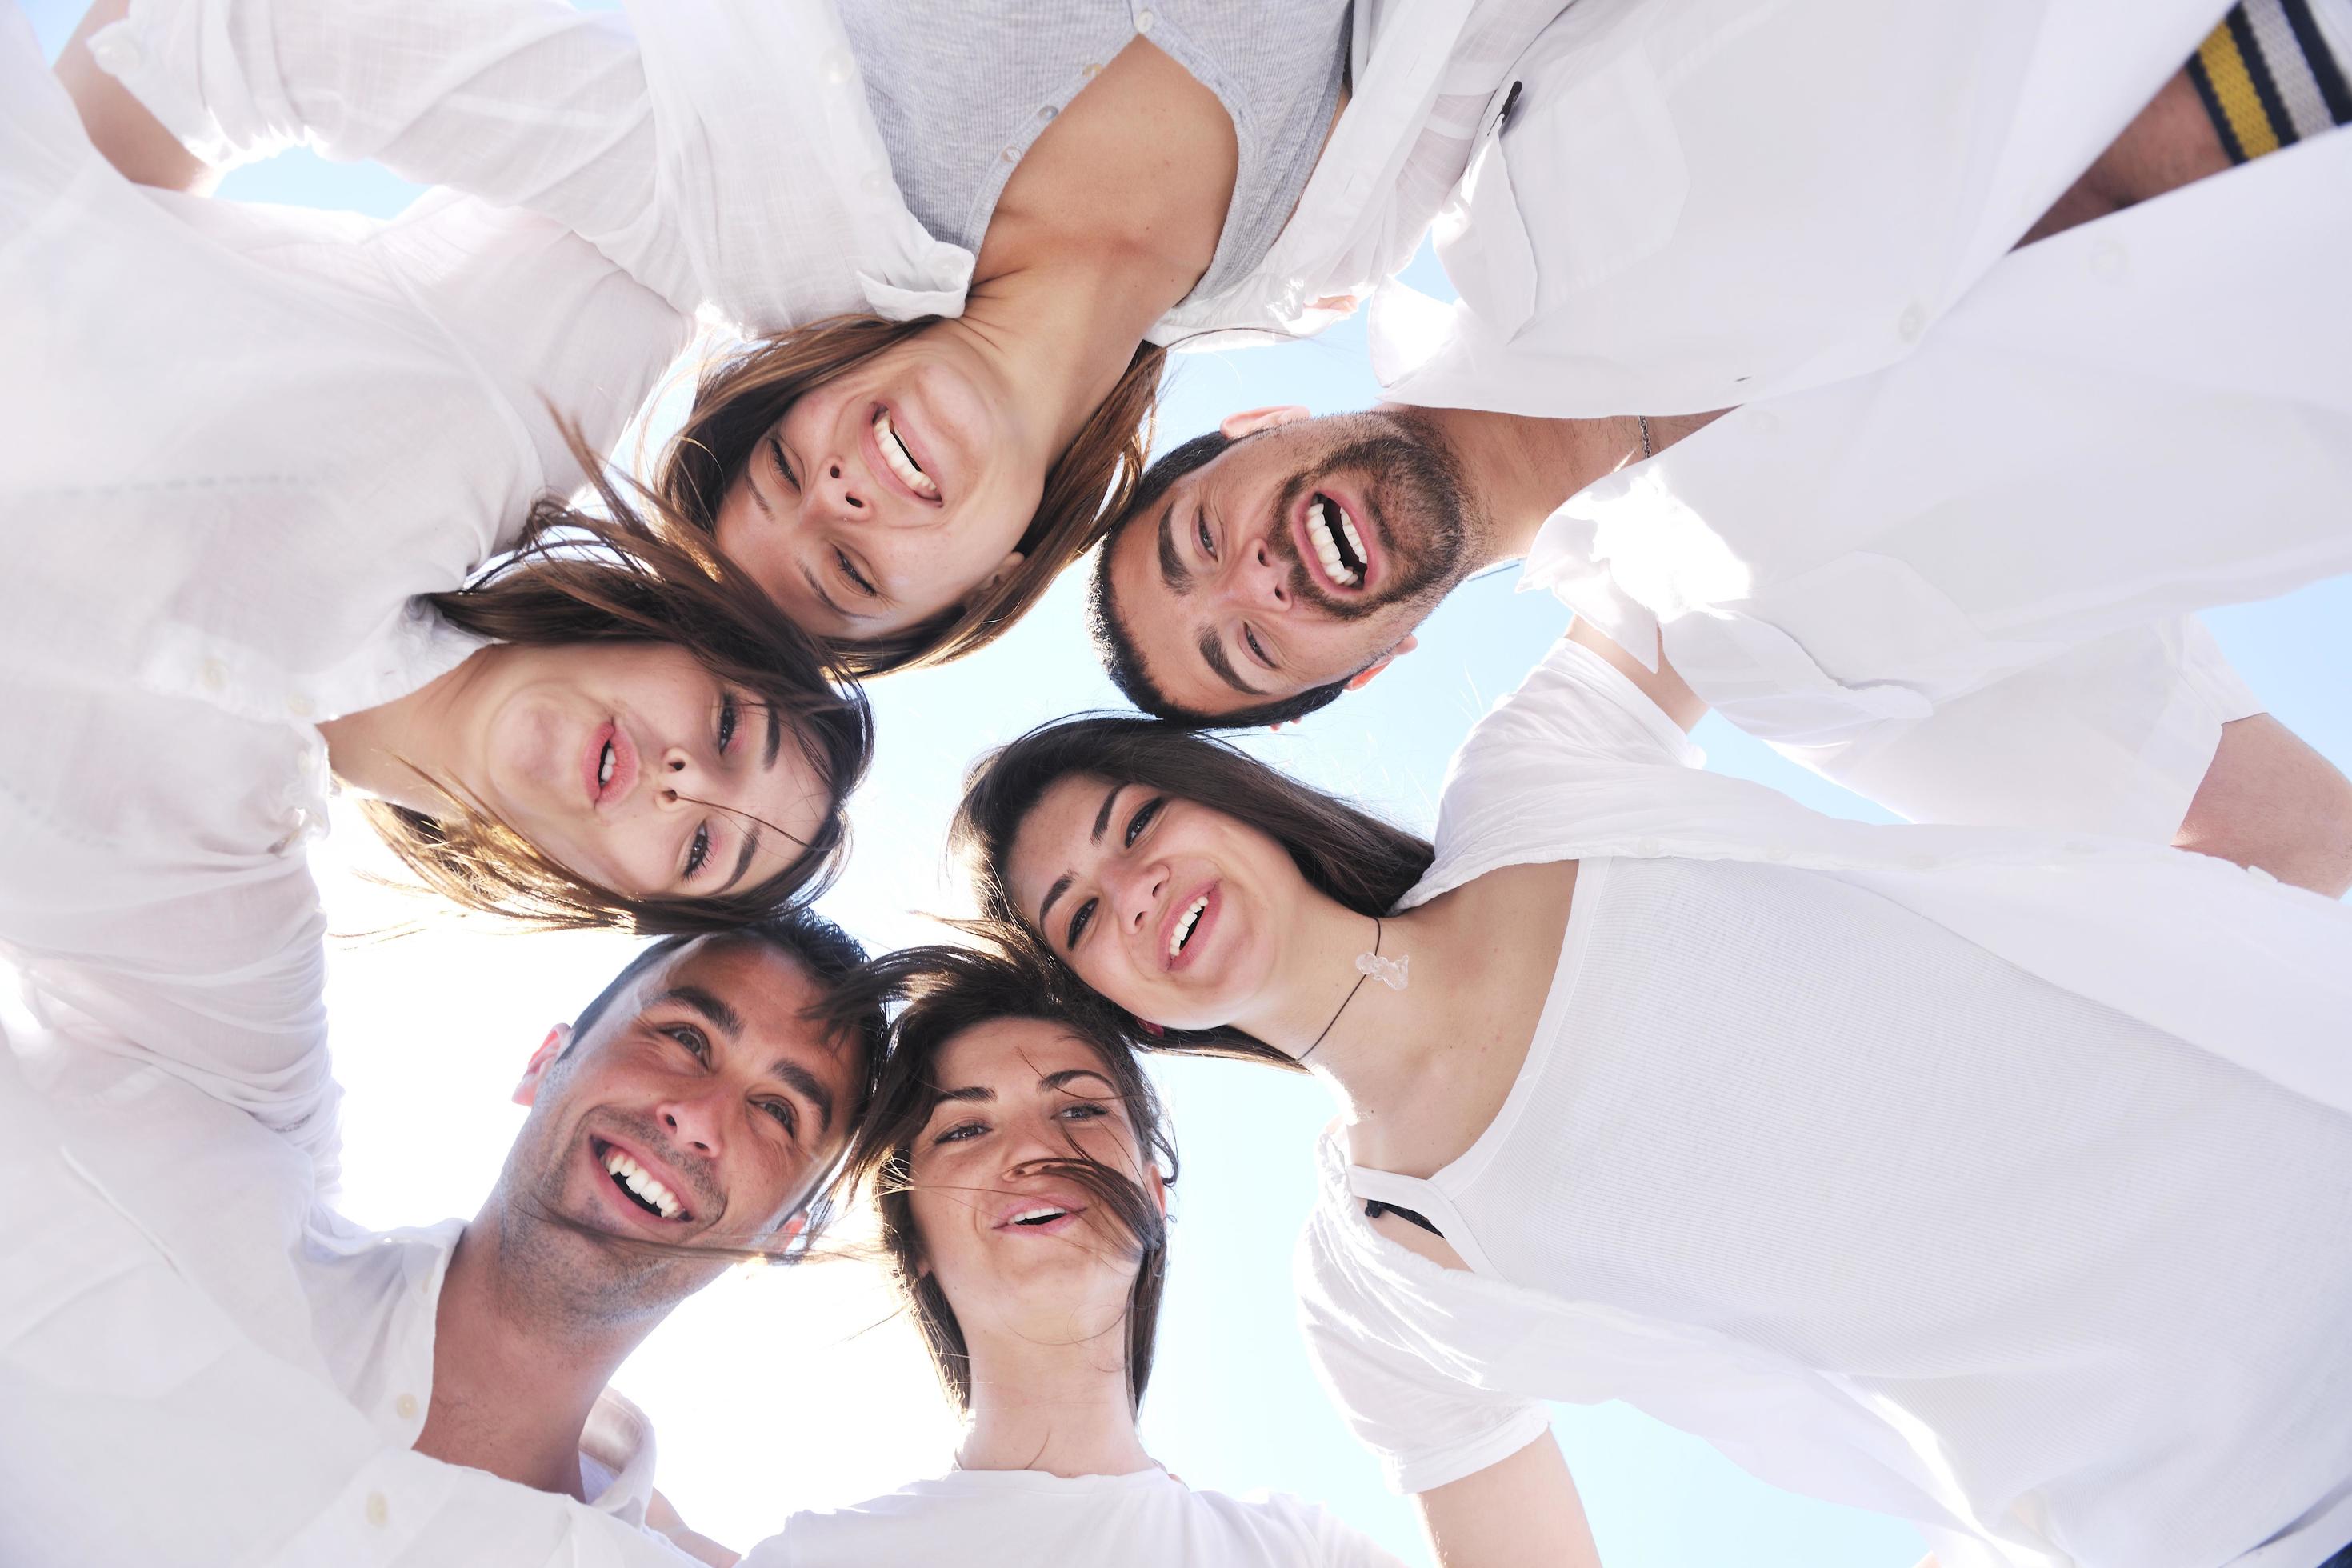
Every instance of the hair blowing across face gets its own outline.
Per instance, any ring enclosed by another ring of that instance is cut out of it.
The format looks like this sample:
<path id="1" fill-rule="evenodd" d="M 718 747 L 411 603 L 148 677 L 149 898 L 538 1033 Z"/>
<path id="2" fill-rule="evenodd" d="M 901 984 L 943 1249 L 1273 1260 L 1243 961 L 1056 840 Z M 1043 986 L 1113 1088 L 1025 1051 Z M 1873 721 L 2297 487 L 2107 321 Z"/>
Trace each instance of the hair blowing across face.
<path id="1" fill-rule="evenodd" d="M 1024 557 L 1016 568 L 961 604 L 902 632 L 858 642 L 831 641 L 826 650 L 836 669 L 860 677 L 950 662 L 992 642 L 1033 606 L 1058 574 L 1090 547 L 1128 504 L 1149 447 L 1166 351 L 1149 342 L 1139 346 L 1127 370 L 1046 473 L 1037 512 L 1014 546 Z M 870 316 L 846 316 L 818 321 L 758 341 L 709 369 L 700 381 L 691 412 L 662 457 L 655 484 L 667 515 L 714 539 L 719 506 L 770 429 L 806 394 L 940 321 L 935 316 L 900 322 Z"/>
<path id="2" fill-rule="evenodd" d="M 1264 831 L 1283 847 L 1310 887 L 1357 914 L 1385 917 L 1426 872 L 1434 853 L 1429 843 L 1340 800 L 1308 787 L 1224 742 L 1164 721 L 1130 715 L 1099 714 L 1069 717 L 1035 729 L 973 764 L 950 832 L 950 851 L 962 862 L 984 917 L 1022 932 L 1032 945 L 1044 946 L 1012 889 L 1010 861 L 1019 830 L 1050 789 L 1067 777 L 1093 777 L 1108 785 L 1134 784 L 1192 803 Z M 1140 1047 L 1239 1057 L 1296 1068 L 1291 1058 L 1237 1029 L 1159 1031 L 1120 1011 L 1129 1041 Z"/>
<path id="3" fill-rule="evenodd" d="M 937 1064 L 950 1043 L 970 1029 L 1003 1019 L 1035 1019 L 1057 1027 L 1091 1047 L 1134 1130 L 1139 1159 L 1159 1167 L 1165 1185 L 1175 1183 L 1178 1166 L 1173 1140 L 1155 1089 L 1122 1040 L 1122 1021 L 1115 1010 L 1018 942 L 988 948 L 940 945 L 905 950 L 877 960 L 842 994 L 845 1006 L 876 995 L 902 998 L 878 1088 L 847 1163 L 852 1181 L 872 1185 L 880 1223 L 880 1240 L 903 1300 L 929 1351 L 943 1389 L 960 1412 L 969 1412 L 971 1390 L 969 1348 L 952 1307 L 930 1270 L 912 1203 L 914 1147 L 943 1095 Z M 1150 1380 L 1167 1262 L 1167 1219 L 1135 1171 L 1121 1171 L 1086 1155 L 1073 1144 L 1070 1159 L 1041 1162 L 1030 1169 L 1079 1185 L 1127 1236 L 1136 1268 L 1125 1320 L 1124 1349 L 1131 1408 L 1139 1408 Z"/>
<path id="4" fill-rule="evenodd" d="M 757 706 L 774 709 L 827 792 L 830 807 L 817 834 L 787 868 L 760 882 L 710 898 L 639 897 L 601 886 L 562 865 L 442 780 L 452 807 L 437 817 L 372 799 L 361 810 L 407 868 L 431 889 L 464 907 L 547 929 L 618 928 L 653 936 L 730 931 L 818 897 L 838 873 L 848 846 L 843 804 L 863 776 L 874 750 L 870 710 L 861 691 L 829 679 L 823 652 L 706 539 L 675 528 L 657 530 L 639 516 L 572 432 L 573 450 L 593 479 L 609 518 L 576 512 L 551 500 L 541 502 L 515 554 L 462 590 L 426 596 L 432 609 L 458 628 L 506 643 L 541 647 L 607 641 L 675 644 Z"/>

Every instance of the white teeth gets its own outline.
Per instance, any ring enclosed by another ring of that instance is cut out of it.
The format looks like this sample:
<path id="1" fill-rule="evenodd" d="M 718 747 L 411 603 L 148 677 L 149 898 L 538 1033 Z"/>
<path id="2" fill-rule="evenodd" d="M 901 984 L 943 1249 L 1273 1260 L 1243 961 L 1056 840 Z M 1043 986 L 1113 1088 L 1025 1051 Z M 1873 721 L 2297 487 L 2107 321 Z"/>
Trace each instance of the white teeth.
<path id="1" fill-rule="evenodd" d="M 616 766 L 617 752 L 609 741 L 603 749 L 597 777 L 600 788 L 609 784 Z"/>
<path id="2" fill-rule="evenodd" d="M 604 1162 L 607 1172 L 621 1179 L 632 1193 L 654 1205 L 665 1218 L 677 1219 L 683 1211 L 682 1206 L 665 1186 L 617 1149 L 607 1151 Z"/>
<path id="3" fill-rule="evenodd" d="M 1344 564 L 1329 528 L 1325 502 L 1318 499 L 1310 508 L 1307 520 L 1309 538 L 1328 575 L 1342 586 L 1354 586 L 1359 580 L 1359 575 Z M 1341 525 L 1347 528 L 1351 544 L 1360 545 L 1343 513 Z"/>
<path id="4" fill-rule="evenodd" d="M 1360 562 L 1369 562 L 1369 554 L 1364 548 L 1361 539 L 1351 520 L 1341 510 L 1339 521 L 1346 542 L 1354 559 Z"/>
<path id="5" fill-rule="evenodd" d="M 1170 940 L 1168 951 L 1171 959 L 1179 953 L 1204 910 L 1208 900 L 1205 895 L 1193 903 L 1177 923 Z"/>
<path id="6" fill-rule="evenodd" d="M 873 428 L 885 462 L 898 479 L 925 499 L 939 499 L 938 486 L 916 465 L 901 441 L 897 437 L 887 409 L 877 409 L 873 421 Z"/>

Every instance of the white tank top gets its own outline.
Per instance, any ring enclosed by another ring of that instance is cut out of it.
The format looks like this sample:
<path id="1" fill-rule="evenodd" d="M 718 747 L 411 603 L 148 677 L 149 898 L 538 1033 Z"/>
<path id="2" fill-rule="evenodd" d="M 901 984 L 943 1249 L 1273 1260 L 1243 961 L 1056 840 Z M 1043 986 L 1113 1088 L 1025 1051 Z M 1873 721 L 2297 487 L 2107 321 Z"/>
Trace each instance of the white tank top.
<path id="1" fill-rule="evenodd" d="M 1477 1272 L 1562 1297 L 1730 1334 L 1811 1367 L 1886 1420 L 1927 1427 L 1968 1497 L 2002 1500 L 2080 1549 L 2131 1537 L 2147 1520 L 2270 1493 L 2273 1477 L 2311 1469 L 2352 1476 L 2344 1366 L 2312 1359 L 2352 1318 L 2352 1121 L 2195 1047 L 2028 974 L 1846 876 L 1755 863 L 1658 858 L 1582 861 L 1559 965 L 1523 1069 L 1496 1120 L 1465 1153 L 1427 1182 L 1354 1168 L 1355 1194 L 1424 1215 Z"/>

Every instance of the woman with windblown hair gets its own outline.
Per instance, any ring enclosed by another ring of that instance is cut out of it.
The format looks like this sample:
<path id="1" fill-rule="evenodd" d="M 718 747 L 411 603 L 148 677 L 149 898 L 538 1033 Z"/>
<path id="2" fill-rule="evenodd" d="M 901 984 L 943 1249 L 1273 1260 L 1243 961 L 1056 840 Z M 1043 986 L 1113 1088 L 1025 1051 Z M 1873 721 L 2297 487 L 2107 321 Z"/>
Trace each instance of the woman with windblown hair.
<path id="1" fill-rule="evenodd" d="M 1019 952 L 947 947 L 902 951 L 868 966 L 873 989 L 911 997 L 896 1021 L 884 1079 L 850 1160 L 878 1205 L 886 1260 L 965 1432 L 950 1472 L 843 1509 L 801 1513 L 741 1559 L 747 1568 L 827 1568 L 875 1563 L 954 1561 L 976 1568 L 1110 1563 L 1139 1568 L 1399 1568 L 1398 1560 L 1318 1508 L 1281 1494 L 1244 1500 L 1186 1486 L 1144 1448 L 1136 1421 L 1150 1379 L 1169 1255 L 1166 1194 L 1177 1169 L 1172 1137 L 1152 1086 L 1118 1035 L 1118 1018 L 1097 999 Z"/>
<path id="2" fill-rule="evenodd" d="M 2320 1563 L 2352 1542 L 2352 1268 L 2342 1242 L 2352 1227 L 2352 910 L 2214 858 L 2119 839 L 1834 821 L 1751 782 L 1700 771 L 1684 732 L 1701 710 L 1686 689 L 1580 626 L 1475 727 L 1450 766 L 1433 844 L 1207 738 L 1139 717 L 1075 718 L 1035 730 L 976 767 L 957 822 L 984 913 L 1015 923 L 1123 1014 L 1139 1046 L 1251 1057 L 1322 1079 L 1342 1112 L 1324 1139 L 1297 1273 L 1309 1342 L 1341 1411 L 1438 1535 L 1535 1512 L 1563 1483 L 1540 1442 L 1548 1399 L 1626 1402 L 1704 1438 L 1770 1483 L 1916 1521 L 1945 1567 L 2208 1568 L 2225 1562 Z M 1519 1561 L 1549 1561 L 1540 1536 L 1522 1534 Z"/>

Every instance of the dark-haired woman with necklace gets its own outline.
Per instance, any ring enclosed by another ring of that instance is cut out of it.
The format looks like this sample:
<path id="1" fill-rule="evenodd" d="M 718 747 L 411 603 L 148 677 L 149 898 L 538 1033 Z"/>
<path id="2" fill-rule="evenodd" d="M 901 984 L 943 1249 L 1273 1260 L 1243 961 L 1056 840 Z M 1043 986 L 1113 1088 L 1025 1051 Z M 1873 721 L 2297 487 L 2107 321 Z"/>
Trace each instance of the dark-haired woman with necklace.
<path id="1" fill-rule="evenodd" d="M 1451 767 L 1433 846 L 1206 739 L 1140 719 L 1075 719 L 1032 732 L 977 768 L 958 821 L 986 912 L 1018 924 L 1130 1018 L 1139 1044 L 1256 1057 L 1321 1077 L 1340 1104 L 1299 1261 L 1309 1341 L 1355 1429 L 1433 1517 L 1496 1495 L 1549 1399 L 1625 1401 L 1701 1436 L 1776 1485 L 1918 1521 L 1945 1566 L 2066 1563 L 2189 1568 L 2247 1556 L 2316 1563 L 2352 1539 L 2352 1358 L 2339 1332 L 2352 1296 L 2343 1238 L 2352 1226 L 2352 910 L 2210 858 L 2121 841 L 1832 821 L 1753 784 L 1697 771 L 1682 730 L 1698 710 L 1678 681 L 1580 627 L 1475 730 Z"/>
<path id="2" fill-rule="evenodd" d="M 890 955 L 869 968 L 874 987 L 912 997 L 895 1024 L 886 1076 L 850 1158 L 879 1205 L 882 1245 L 903 1300 L 966 1431 L 950 1472 L 846 1508 L 799 1514 L 742 1560 L 748 1568 L 807 1568 L 950 1560 L 976 1568 L 1117 1563 L 1126 1568 L 1400 1568 L 1397 1559 L 1318 1508 L 1282 1495 L 1240 1498 L 1193 1489 L 1167 1471 L 1142 1445 L 1136 1420 L 1150 1380 L 1169 1256 L 1167 1191 L 1177 1171 L 1173 1140 L 1156 1095 L 1106 1005 L 1033 959 L 967 948 L 928 948 Z"/>

